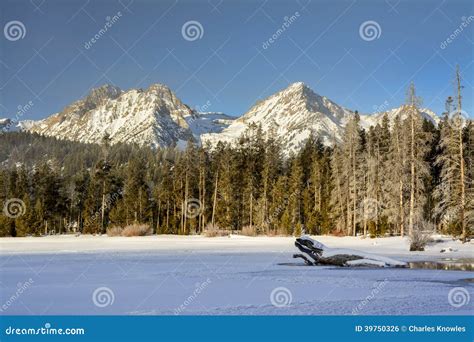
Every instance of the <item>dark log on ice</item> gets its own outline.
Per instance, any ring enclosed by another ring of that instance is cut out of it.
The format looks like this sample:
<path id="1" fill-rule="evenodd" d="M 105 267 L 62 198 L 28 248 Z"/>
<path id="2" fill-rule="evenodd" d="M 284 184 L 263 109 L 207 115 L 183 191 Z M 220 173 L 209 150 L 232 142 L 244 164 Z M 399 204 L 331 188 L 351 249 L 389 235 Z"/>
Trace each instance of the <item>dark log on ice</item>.
<path id="1" fill-rule="evenodd" d="M 293 258 L 302 258 L 307 265 L 323 265 L 346 266 L 366 266 L 389 267 L 406 267 L 406 263 L 386 257 L 354 250 L 330 248 L 321 243 L 307 236 L 303 236 L 295 240 L 295 245 L 303 254 L 293 254 Z"/>
<path id="2" fill-rule="evenodd" d="M 300 258 L 304 259 L 307 265 L 325 265 L 346 266 L 346 262 L 352 260 L 363 259 L 360 256 L 344 254 L 336 255 L 329 257 L 322 257 L 323 250 L 321 248 L 315 247 L 311 241 L 307 240 L 297 239 L 295 245 L 301 252 L 305 253 L 311 257 L 315 262 L 311 262 L 304 254 L 296 254 L 292 256 L 295 258 Z"/>
<path id="3" fill-rule="evenodd" d="M 294 253 L 293 258 L 302 258 L 304 260 L 306 265 L 313 266 L 314 264 L 313 262 L 308 259 L 305 255 L 301 254 L 295 254 Z"/>
<path id="4" fill-rule="evenodd" d="M 316 245 L 316 247 L 313 240 L 312 240 L 301 238 L 297 238 L 295 242 L 295 246 L 302 252 L 306 254 L 314 260 L 314 264 L 318 264 L 322 254 L 323 250 L 320 246 Z"/>

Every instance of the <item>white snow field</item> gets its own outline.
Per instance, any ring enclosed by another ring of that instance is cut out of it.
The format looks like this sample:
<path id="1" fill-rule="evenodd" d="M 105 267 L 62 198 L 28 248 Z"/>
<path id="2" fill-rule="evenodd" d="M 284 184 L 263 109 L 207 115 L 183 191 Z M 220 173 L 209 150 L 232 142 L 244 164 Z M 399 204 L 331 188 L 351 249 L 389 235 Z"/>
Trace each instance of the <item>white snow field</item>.
<path id="1" fill-rule="evenodd" d="M 304 266 L 303 260 L 291 258 L 297 251 L 292 237 L 231 237 L 209 238 L 197 236 L 155 236 L 130 238 L 99 236 L 54 236 L 38 238 L 0 238 L 0 315 L 113 315 L 117 314 L 134 315 L 323 315 L 462 315 L 474 313 L 474 272 L 430 269 Z M 372 239 L 362 239 L 358 237 L 337 237 L 319 236 L 314 238 L 331 248 L 349 248 L 377 254 L 403 261 L 433 261 L 447 258 L 460 259 L 473 258 L 473 243 L 462 244 L 447 237 L 436 237 L 437 241 L 424 252 L 408 252 L 408 241 L 399 237 Z"/>

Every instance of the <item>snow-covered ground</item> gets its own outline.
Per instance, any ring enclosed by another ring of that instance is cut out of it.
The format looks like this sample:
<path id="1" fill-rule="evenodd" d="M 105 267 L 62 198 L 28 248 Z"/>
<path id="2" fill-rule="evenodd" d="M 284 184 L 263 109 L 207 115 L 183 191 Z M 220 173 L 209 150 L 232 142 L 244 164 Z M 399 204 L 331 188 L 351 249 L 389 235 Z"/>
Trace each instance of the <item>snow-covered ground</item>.
<path id="1" fill-rule="evenodd" d="M 54 236 L 42 238 L 0 238 L 0 314 L 34 314 L 38 315 L 67 314 L 209 314 L 213 315 L 296 314 L 302 315 L 317 314 L 397 314 L 401 315 L 448 314 L 473 314 L 474 272 L 423 269 L 308 267 L 299 259 L 292 259 L 292 254 L 298 252 L 294 245 L 294 237 L 239 237 L 208 238 L 197 236 L 158 236 L 127 238 L 111 238 L 104 236 Z M 464 244 L 439 236 L 440 241 L 428 247 L 426 252 L 408 252 L 408 242 L 401 238 L 365 239 L 354 237 L 341 238 L 321 236 L 315 238 L 329 247 L 356 249 L 379 254 L 404 261 L 429 261 L 447 258 L 462 259 L 473 258 L 473 244 Z M 452 247 L 450 253 L 440 253 L 441 249 Z"/>

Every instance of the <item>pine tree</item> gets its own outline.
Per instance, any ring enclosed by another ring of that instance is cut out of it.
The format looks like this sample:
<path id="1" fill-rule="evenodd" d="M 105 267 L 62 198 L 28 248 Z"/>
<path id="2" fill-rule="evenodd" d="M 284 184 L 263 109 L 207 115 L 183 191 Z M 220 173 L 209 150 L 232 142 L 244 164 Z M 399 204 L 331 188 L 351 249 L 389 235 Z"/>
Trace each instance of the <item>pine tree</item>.
<path id="1" fill-rule="evenodd" d="M 281 174 L 278 178 L 275 184 L 271 190 L 271 198 L 269 202 L 269 215 L 267 219 L 269 230 L 275 233 L 281 234 L 290 231 L 291 224 L 290 217 L 288 210 L 287 211 L 289 197 L 288 188 L 288 178 L 285 174 Z"/>
<path id="2" fill-rule="evenodd" d="M 288 234 L 294 235 L 296 228 L 302 225 L 302 221 L 303 207 L 302 203 L 303 181 L 303 170 L 301 162 L 297 157 L 291 163 L 290 173 L 288 182 L 289 182 L 288 191 L 289 189 L 288 205 L 287 209 L 288 211 L 290 222 L 290 227 L 288 227 Z"/>
<path id="3" fill-rule="evenodd" d="M 269 227 L 269 209 L 271 202 L 271 191 L 275 185 L 279 175 L 282 171 L 282 164 L 281 147 L 276 140 L 276 135 L 273 125 L 267 136 L 265 143 L 265 149 L 263 158 L 262 175 L 262 190 L 258 206 L 259 210 L 257 212 L 260 216 L 258 221 L 262 230 L 268 233 Z"/>
<path id="4" fill-rule="evenodd" d="M 345 168 L 344 163 L 342 145 L 335 145 L 331 156 L 332 182 L 332 186 L 333 190 L 331 200 L 331 204 L 332 212 L 331 217 L 337 231 L 338 232 L 347 232 L 349 223 L 347 219 L 347 204 L 349 200 L 348 192 L 345 191 L 348 180 L 348 174 Z"/>
<path id="5" fill-rule="evenodd" d="M 408 141 L 406 137 L 405 125 L 403 125 L 400 114 L 394 118 L 389 150 L 388 166 L 388 176 L 387 189 L 388 193 L 387 206 L 387 213 L 389 222 L 396 226 L 396 232 L 403 237 L 405 234 L 405 226 L 407 206 L 407 192 L 409 175 L 407 149 L 408 151 Z"/>
<path id="6" fill-rule="evenodd" d="M 240 159 L 238 163 L 240 164 L 242 172 L 243 197 L 243 216 L 242 221 L 244 226 L 248 224 L 250 231 L 254 231 L 256 209 L 259 198 L 258 199 L 263 164 L 265 148 L 261 126 L 257 126 L 256 124 L 250 124 L 249 126 L 242 136 L 239 143 L 239 151 Z"/>
<path id="7" fill-rule="evenodd" d="M 74 176 L 73 181 L 73 190 L 71 198 L 71 203 L 77 224 L 77 228 L 79 232 L 83 232 L 84 224 L 84 220 L 83 216 L 85 207 L 85 203 L 87 198 L 87 191 L 89 184 L 90 180 L 90 176 L 88 172 L 82 169 L 78 174 Z"/>
<path id="8" fill-rule="evenodd" d="M 198 221 L 198 233 L 202 233 L 203 230 L 206 224 L 207 214 L 206 205 L 207 207 L 207 200 L 208 178 L 209 172 L 208 168 L 209 162 L 209 156 L 203 148 L 200 148 L 198 152 L 199 163 L 198 166 L 199 179 L 198 183 L 199 201 L 201 207 L 199 212 Z"/>
<path id="9" fill-rule="evenodd" d="M 471 237 L 473 233 L 474 221 L 474 122 L 470 119 L 467 123 L 465 130 L 466 162 L 466 217 L 466 227 L 468 227 L 466 234 L 469 237 Z"/>
<path id="10" fill-rule="evenodd" d="M 360 189 L 361 185 L 359 176 L 360 172 L 360 166 L 362 162 L 362 156 L 361 151 L 362 149 L 359 123 L 360 119 L 357 111 L 354 116 L 350 118 L 345 128 L 341 145 L 341 152 L 340 156 L 342 164 L 338 165 L 338 169 L 342 169 L 342 174 L 344 175 L 342 184 L 339 184 L 345 194 L 345 212 L 347 216 L 346 222 L 347 235 L 356 235 L 357 224 L 359 219 L 358 212 L 358 205 L 360 198 Z"/>
<path id="11" fill-rule="evenodd" d="M 446 227 L 451 225 L 458 226 L 463 241 L 466 241 L 467 235 L 467 216 L 466 185 L 468 182 L 466 176 L 467 166 L 466 168 L 464 125 L 462 114 L 461 79 L 460 80 L 459 66 L 456 71 L 457 107 L 454 112 L 451 105 L 453 101 L 451 97 L 446 101 L 446 114 L 440 124 L 440 136 L 439 153 L 436 162 L 437 165 L 441 167 L 440 180 L 435 192 L 435 197 L 438 199 L 435 211 L 436 216 L 441 219 L 442 225 Z"/>
<path id="12" fill-rule="evenodd" d="M 144 223 L 146 222 L 149 203 L 149 190 L 146 181 L 146 163 L 142 156 L 138 156 L 130 159 L 126 168 L 126 175 L 123 198 L 126 212 L 126 224 L 139 223 Z"/>
<path id="13" fill-rule="evenodd" d="M 239 209 L 240 204 L 241 188 L 239 182 L 239 177 L 236 165 L 237 161 L 235 155 L 229 146 L 220 143 L 214 153 L 215 171 L 215 178 L 216 182 L 213 189 L 214 193 L 213 200 L 215 204 L 214 217 L 214 224 L 222 228 L 231 229 L 236 227 L 241 220 Z M 235 193 L 233 192 L 238 189 L 239 193 Z"/>
<path id="14" fill-rule="evenodd" d="M 424 218 L 423 208 L 426 200 L 425 186 L 424 181 L 429 175 L 429 166 L 425 159 L 429 146 L 428 144 L 432 137 L 423 130 L 423 119 L 420 113 L 419 108 L 422 100 L 416 96 L 415 87 L 412 82 L 408 90 L 407 105 L 403 107 L 407 117 L 405 124 L 407 128 L 409 141 L 408 148 L 408 161 L 410 166 L 410 170 L 409 193 L 410 191 L 409 203 L 408 224 L 409 236 L 413 238 L 417 232 L 413 231 L 421 229 Z"/>

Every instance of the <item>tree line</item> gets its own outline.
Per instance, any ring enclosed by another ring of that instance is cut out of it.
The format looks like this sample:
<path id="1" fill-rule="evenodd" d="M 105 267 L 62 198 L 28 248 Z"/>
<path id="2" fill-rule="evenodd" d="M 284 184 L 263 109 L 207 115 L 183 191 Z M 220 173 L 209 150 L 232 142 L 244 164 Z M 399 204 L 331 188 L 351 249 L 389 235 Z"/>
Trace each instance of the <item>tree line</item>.
<path id="1" fill-rule="evenodd" d="M 98 145 L 69 142 L 21 132 L 0 134 L 0 200 L 3 205 L 3 213 L 0 217 L 0 236 L 22 236 L 72 232 L 93 233 L 106 233 L 107 228 L 137 223 L 149 225 L 155 234 L 199 234 L 208 229 L 274 235 L 322 234 L 383 236 L 388 235 L 413 235 L 428 229 L 468 238 L 474 223 L 474 168 L 474 124 L 463 115 L 460 91 L 457 96 L 446 101 L 446 110 L 437 126 L 421 116 L 420 101 L 412 84 L 401 114 L 392 120 L 386 113 L 381 123 L 367 129 L 362 129 L 357 112 L 346 124 L 342 138 L 331 147 L 326 146 L 315 136 L 311 136 L 297 154 L 286 155 L 272 130 L 265 134 L 258 125 L 252 124 L 234 145 L 220 143 L 212 149 L 198 146 L 190 140 L 184 150 L 173 148 L 153 149 L 122 144 L 110 145 L 108 136 Z M 9 212 L 10 199 L 19 199 L 20 211 Z"/>

